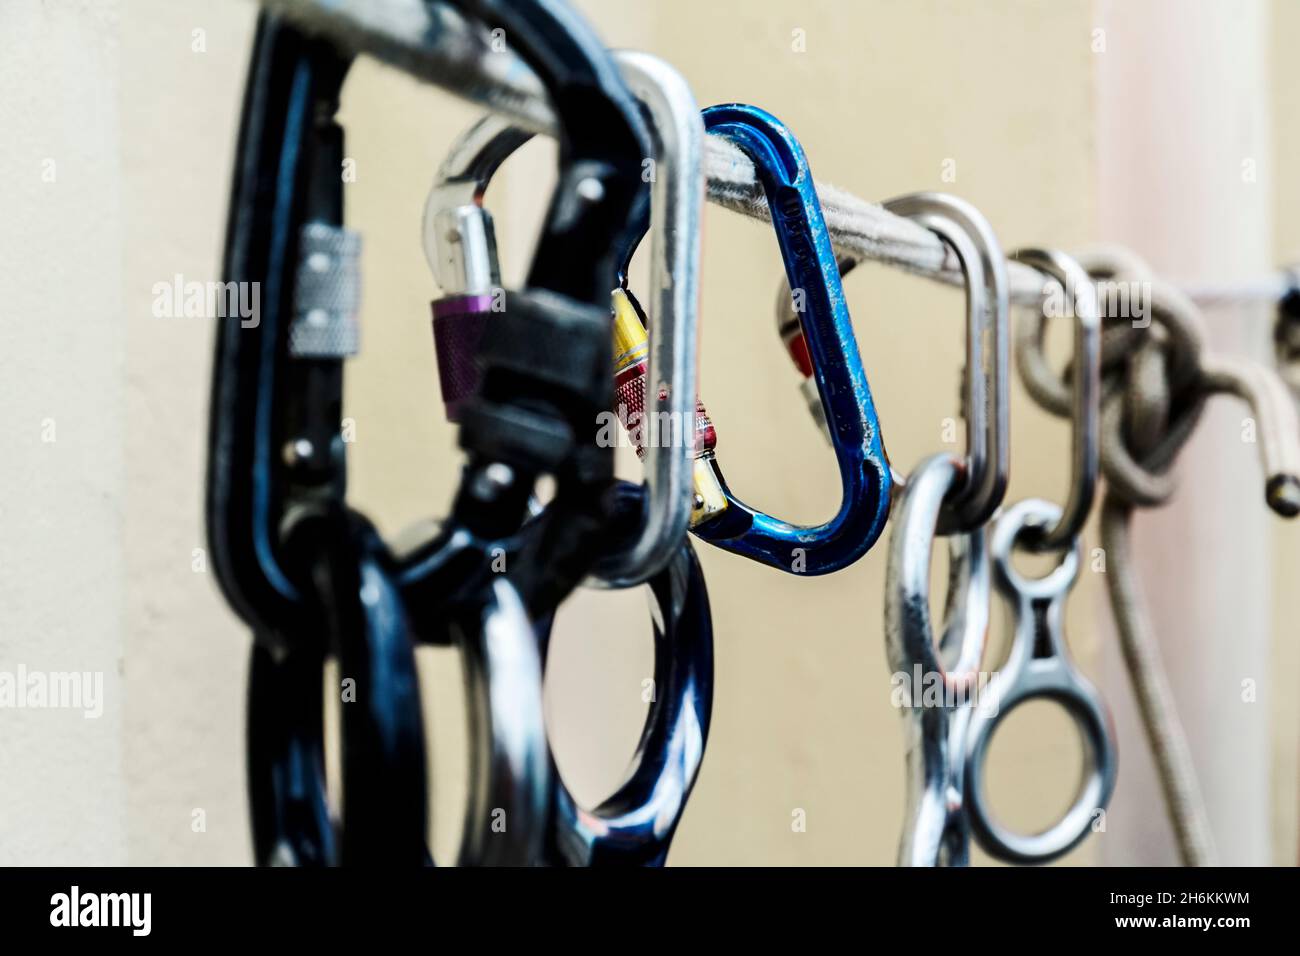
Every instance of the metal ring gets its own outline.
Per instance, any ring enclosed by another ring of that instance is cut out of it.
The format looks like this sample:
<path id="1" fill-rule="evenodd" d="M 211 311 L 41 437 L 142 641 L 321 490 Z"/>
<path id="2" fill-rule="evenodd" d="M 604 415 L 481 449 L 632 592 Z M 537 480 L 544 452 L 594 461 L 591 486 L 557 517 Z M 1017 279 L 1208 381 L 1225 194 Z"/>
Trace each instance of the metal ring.
<path id="1" fill-rule="evenodd" d="M 535 864 L 543 849 L 547 818 L 549 790 L 555 772 L 550 759 L 545 730 L 542 665 L 537 635 L 518 594 L 503 578 L 492 583 L 489 600 L 476 609 L 478 616 L 458 627 L 469 713 L 470 751 L 469 795 L 466 804 L 458 866 L 526 866 Z M 504 820 L 504 830 L 495 825 Z"/>
<path id="2" fill-rule="evenodd" d="M 1056 280 L 1065 290 L 1070 315 L 1074 318 L 1074 348 L 1071 368 L 1072 410 L 1072 469 L 1067 501 L 1059 519 L 1053 526 L 1026 543 L 1033 549 L 1041 551 L 1057 549 L 1071 542 L 1085 525 L 1094 500 L 1099 468 L 1100 388 L 1100 322 L 1092 280 L 1086 271 L 1072 258 L 1057 250 L 1026 248 L 1015 251 L 1011 258 L 1034 268 Z M 1040 352 L 1048 318 L 1046 307 L 1038 311 L 1033 328 L 1037 347 Z"/>
<path id="3" fill-rule="evenodd" d="M 592 810 L 580 807 L 567 789 L 559 772 L 552 769 L 550 784 L 553 796 L 551 834 L 545 849 L 544 862 L 568 866 L 623 865 L 662 866 L 701 765 L 708 735 L 712 704 L 714 668 L 711 614 L 705 580 L 689 539 L 680 544 L 670 564 L 649 582 L 653 596 L 654 626 L 654 691 L 631 768 L 617 791 Z M 638 487 L 622 482 L 620 491 L 642 494 Z"/>
<path id="4" fill-rule="evenodd" d="M 1063 635 L 1064 603 L 1079 571 L 1082 543 L 1073 538 L 1060 564 L 1043 579 L 1027 579 L 1011 564 L 1015 546 L 1061 522 L 1061 509 L 1048 502 L 1031 498 L 1010 508 L 997 522 L 990 541 L 995 583 L 1014 614 L 1015 627 L 1009 659 L 986 689 L 986 697 L 998 705 L 995 715 L 980 706 L 972 714 L 965 757 L 965 802 L 974 834 L 987 852 L 1006 860 L 1022 863 L 1046 863 L 1069 851 L 1091 831 L 1094 813 L 1105 808 L 1113 791 L 1116 773 L 1114 731 L 1100 694 L 1072 665 Z M 985 784 L 985 764 L 991 739 L 1005 717 L 1018 706 L 1036 698 L 1061 704 L 1074 722 L 1084 744 L 1084 766 L 1080 787 L 1070 807 L 1058 822 L 1038 834 L 1022 834 L 1000 825 L 989 807 Z"/>

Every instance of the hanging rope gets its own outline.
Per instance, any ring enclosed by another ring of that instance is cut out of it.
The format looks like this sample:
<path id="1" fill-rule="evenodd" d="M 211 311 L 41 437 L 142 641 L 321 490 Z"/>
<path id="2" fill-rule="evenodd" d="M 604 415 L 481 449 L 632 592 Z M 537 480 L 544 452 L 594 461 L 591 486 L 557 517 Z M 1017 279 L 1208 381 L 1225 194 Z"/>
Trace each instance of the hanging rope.
<path id="1" fill-rule="evenodd" d="M 352 55 L 365 54 L 508 118 L 524 129 L 552 136 L 555 120 L 535 73 L 511 49 L 495 47 L 485 27 L 469 22 L 445 5 L 418 0 L 259 0 L 264 8 L 276 11 L 305 32 L 322 36 Z M 959 287 L 964 279 L 955 255 L 933 232 L 831 184 L 816 182 L 828 231 L 836 251 L 889 264 L 924 277 Z M 770 213 L 751 161 L 735 146 L 714 136 L 706 139 L 705 166 L 710 201 L 757 220 L 770 221 Z M 1186 291 L 1198 302 L 1213 303 L 1274 301 L 1294 284 L 1284 272 L 1251 281 L 1188 287 Z M 1041 301 L 1050 284 L 1040 273 L 1012 261 L 1007 264 L 1011 302 L 1028 305 Z"/>
<path id="2" fill-rule="evenodd" d="M 1111 249 L 1079 257 L 1094 277 L 1147 283 L 1151 323 L 1142 328 L 1119 314 L 1104 314 L 1101 466 L 1108 483 L 1101 514 L 1102 543 L 1111 566 L 1106 578 L 1122 652 L 1160 778 L 1162 791 L 1184 865 L 1213 865 L 1216 859 L 1213 837 L 1186 738 L 1161 661 L 1155 634 L 1137 580 L 1131 550 L 1131 520 L 1135 509 L 1165 505 L 1176 489 L 1170 469 L 1194 429 L 1209 396 L 1228 391 L 1248 401 L 1254 410 L 1267 479 L 1264 493 L 1271 507 L 1285 516 L 1300 511 L 1300 430 L 1294 405 L 1281 381 L 1271 370 L 1252 362 L 1216 355 L 1207 350 L 1201 316 L 1184 293 L 1154 279 L 1145 264 L 1127 252 Z M 1021 334 L 1017 342 L 1017 359 L 1029 394 L 1048 411 L 1062 416 L 1069 414 L 1069 385 L 1051 369 L 1034 336 Z"/>

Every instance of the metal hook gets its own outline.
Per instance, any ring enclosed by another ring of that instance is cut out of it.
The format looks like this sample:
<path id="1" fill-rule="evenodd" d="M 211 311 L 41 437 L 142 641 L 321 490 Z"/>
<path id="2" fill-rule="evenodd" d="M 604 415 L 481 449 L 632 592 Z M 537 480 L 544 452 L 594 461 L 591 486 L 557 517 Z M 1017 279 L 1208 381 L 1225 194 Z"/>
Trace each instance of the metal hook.
<path id="1" fill-rule="evenodd" d="M 1025 544 L 1040 552 L 1065 547 L 1079 534 L 1086 522 L 1094 500 L 1099 469 L 1100 388 L 1100 344 L 1101 326 L 1094 287 L 1088 274 L 1078 262 L 1058 250 L 1026 248 L 1014 252 L 1011 258 L 1034 268 L 1056 280 L 1065 291 L 1065 305 L 1074 321 L 1074 342 L 1071 372 L 1072 470 L 1067 500 L 1058 521 L 1049 528 L 1026 535 Z M 1048 316 L 1046 303 L 1023 334 L 1034 341 L 1037 351 L 1041 352 Z"/>
<path id="2" fill-rule="evenodd" d="M 1152 328 L 1160 330 L 1159 340 L 1135 340 L 1135 334 L 1145 331 L 1122 324 L 1107 325 L 1103 337 L 1102 363 L 1105 374 L 1123 362 L 1132 378 L 1125 401 L 1106 401 L 1101 420 L 1101 466 L 1109 487 L 1134 504 L 1153 507 L 1168 500 L 1177 485 L 1168 468 L 1197 422 L 1205 400 L 1215 393 L 1232 393 L 1249 403 L 1256 418 L 1259 453 L 1265 476 L 1265 500 L 1274 512 L 1286 518 L 1300 513 L 1300 434 L 1295 406 L 1286 400 L 1286 386 L 1275 372 L 1252 361 L 1216 354 L 1205 345 L 1206 332 L 1198 309 L 1185 294 L 1168 283 L 1150 278 L 1150 268 L 1125 249 L 1111 247 L 1084 253 L 1079 259 L 1092 277 L 1141 282 L 1147 287 Z M 1032 396 L 1051 412 L 1062 413 L 1061 400 L 1065 387 L 1047 365 L 1040 343 L 1023 337 L 1017 343 L 1017 358 Z M 1140 450 L 1141 464 L 1130 448 L 1131 432 L 1156 436 L 1155 444 Z M 1152 428 L 1134 427 L 1138 421 L 1145 423 L 1159 408 L 1163 421 Z M 1179 392 L 1183 399 L 1170 409 L 1173 392 Z"/>
<path id="3" fill-rule="evenodd" d="M 1207 391 L 1233 393 L 1248 403 L 1256 419 L 1261 459 L 1265 477 L 1265 498 L 1271 509 L 1282 517 L 1293 517 L 1300 513 L 1300 422 L 1294 401 L 1283 382 L 1266 368 L 1250 360 L 1211 353 L 1202 358 L 1202 376 Z"/>

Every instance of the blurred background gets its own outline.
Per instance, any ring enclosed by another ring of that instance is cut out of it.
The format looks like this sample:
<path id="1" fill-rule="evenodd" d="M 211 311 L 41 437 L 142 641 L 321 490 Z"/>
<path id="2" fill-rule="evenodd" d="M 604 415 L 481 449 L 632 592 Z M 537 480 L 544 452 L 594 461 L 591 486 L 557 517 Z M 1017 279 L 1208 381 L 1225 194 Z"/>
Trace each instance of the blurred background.
<path id="1" fill-rule="evenodd" d="M 5 441 L 0 467 L 0 667 L 104 672 L 105 714 L 0 709 L 0 864 L 250 864 L 244 780 L 244 696 L 249 637 L 222 601 L 200 549 L 212 320 L 154 318 L 154 283 L 218 280 L 231 165 L 256 8 L 252 0 L 12 0 L 0 7 L 0 374 Z M 1074 250 L 1104 239 L 1130 244 L 1170 280 L 1221 281 L 1262 276 L 1300 247 L 1300 181 L 1281 173 L 1300 164 L 1300 65 L 1290 53 L 1300 29 L 1300 6 L 1280 0 L 1059 0 L 827 0 L 580 1 L 609 46 L 648 50 L 677 66 L 702 105 L 740 100 L 779 115 L 803 143 L 816 176 L 874 201 L 928 188 L 957 193 L 985 212 L 1007 250 L 1030 243 Z M 779 573 L 700 544 L 714 615 L 717 676 L 712 728 L 702 772 L 671 852 L 670 864 L 892 864 L 904 807 L 901 721 L 890 701 L 882 633 L 883 545 L 847 571 L 814 580 Z M 1138 555 L 1224 863 L 1295 864 L 1300 703 L 1284 689 L 1300 672 L 1297 532 L 1266 513 L 1255 449 L 1241 440 L 1243 406 L 1217 404 L 1183 459 L 1177 503 L 1138 519 Z M 446 512 L 459 468 L 453 430 L 443 422 L 428 317 L 436 290 L 420 247 L 421 210 L 438 162 L 477 111 L 374 61 L 359 60 L 346 83 L 341 114 L 357 179 L 347 187 L 347 221 L 363 233 L 363 354 L 350 365 L 345 414 L 356 422 L 349 467 L 352 499 L 387 535 Z M 704 229 L 701 381 L 729 482 L 747 501 L 796 521 L 820 521 L 839 505 L 834 458 L 809 419 L 772 318 L 781 262 L 769 228 L 710 206 Z M 559 765 L 573 792 L 593 805 L 618 785 L 640 732 L 651 653 L 646 593 L 580 593 L 562 608 L 548 671 L 547 714 Z M 893 463 L 902 470 L 941 448 L 943 421 L 956 416 L 963 343 L 961 293 L 876 265 L 859 268 L 844 284 Z M 1101 576 L 1085 571 L 1069 605 L 1070 649 L 1110 700 L 1120 732 L 1120 778 L 1106 826 L 1063 861 L 1068 864 L 1172 864 L 1172 840 L 1117 652 Z M 1008 822 L 1026 830 L 1045 824 L 1071 799 L 1081 750 L 1062 711 L 1034 704 L 1008 718 L 992 754 L 991 797 Z M 448 861 L 457 845 L 467 762 L 459 661 L 452 651 L 420 651 L 432 749 L 433 849 Z M 553 146 L 535 141 L 511 161 L 490 191 L 507 286 L 523 277 L 552 178 Z M 1032 406 L 1015 384 L 1010 500 L 1065 496 L 1069 429 Z M 1267 359 L 1270 310 L 1237 307 L 1208 315 L 1217 345 Z"/>

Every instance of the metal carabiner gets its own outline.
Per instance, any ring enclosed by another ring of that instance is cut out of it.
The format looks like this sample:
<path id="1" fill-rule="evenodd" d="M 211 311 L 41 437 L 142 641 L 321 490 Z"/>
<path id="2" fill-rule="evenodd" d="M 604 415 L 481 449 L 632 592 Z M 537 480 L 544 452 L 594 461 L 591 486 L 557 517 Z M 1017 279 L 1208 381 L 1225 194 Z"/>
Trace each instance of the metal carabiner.
<path id="1" fill-rule="evenodd" d="M 978 709 L 971 719 L 966 754 L 967 803 L 974 833 L 989 853 L 1014 862 L 1045 863 L 1062 855 L 1086 837 L 1113 792 L 1117 762 L 1114 730 L 1102 697 L 1071 662 L 1064 632 L 1065 602 L 1077 578 L 1081 559 L 1081 534 L 1094 499 L 1098 470 L 1101 334 L 1094 287 L 1086 271 L 1070 257 L 1054 250 L 1022 249 L 1011 257 L 1051 276 L 1065 290 L 1064 309 L 1075 322 L 1075 348 L 1071 372 L 1074 449 L 1069 497 L 1064 509 L 1039 499 L 1027 499 L 1006 510 L 997 520 L 990 542 L 996 587 L 1007 602 L 1014 628 L 1008 659 L 987 688 L 998 710 Z M 988 747 L 1001 721 L 1013 708 L 1037 698 L 1060 704 L 1075 722 L 1085 746 L 1085 763 L 1078 792 L 1066 813 L 1046 831 L 1030 835 L 1015 833 L 999 823 L 991 811 L 983 784 Z M 1014 568 L 1013 553 L 1018 544 L 1036 552 L 1064 551 L 1059 565 L 1044 577 L 1030 580 Z M 1034 326 L 1024 327 L 1022 342 L 1041 344 L 1048 312 L 1046 301 Z"/>
<path id="2" fill-rule="evenodd" d="M 1064 634 L 1064 603 L 1078 575 L 1080 543 L 1074 538 L 1060 565 L 1043 579 L 1027 580 L 1013 567 L 1012 550 L 1061 520 L 1060 508 L 1034 498 L 1015 505 L 997 520 L 990 543 L 995 583 L 1009 605 L 1014 629 L 1007 663 L 985 684 L 978 670 L 985 644 L 989 615 L 989 566 L 982 528 L 951 541 L 947 618 L 939 648 L 933 643 L 929 593 L 930 550 L 942 502 L 961 477 L 959 468 L 949 456 L 939 455 L 921 462 L 899 497 L 891 540 L 885 605 L 887 649 L 895 680 L 912 689 L 904 703 L 908 773 L 907 814 L 899 850 L 900 866 L 967 865 L 970 832 L 995 857 L 1018 863 L 1045 863 L 1067 852 L 1090 832 L 1097 812 L 1104 810 L 1113 791 L 1117 764 L 1114 729 L 1102 698 L 1070 661 Z M 989 806 L 984 779 L 988 748 L 1001 721 L 1017 706 L 1038 698 L 1062 705 L 1078 727 L 1086 750 L 1080 786 L 1069 810 L 1047 830 L 1029 835 L 1013 832 L 997 821 Z M 938 701 L 918 697 L 917 681 L 927 690 L 934 682 L 942 696 Z"/>
<path id="3" fill-rule="evenodd" d="M 636 307 L 621 290 L 615 289 L 615 380 L 618 396 L 628 407 L 628 383 L 634 370 L 645 371 L 646 359 L 661 383 L 648 406 L 638 394 L 631 424 L 669 422 L 673 437 L 695 421 L 696 321 L 698 310 L 699 237 L 703 190 L 701 163 L 704 129 L 688 86 L 678 73 L 661 60 L 643 53 L 620 51 L 614 54 L 622 73 L 646 113 L 655 147 L 651 200 L 655 229 L 651 266 L 657 320 L 648 350 L 626 341 Z M 457 141 L 439 172 L 424 211 L 425 253 L 445 296 L 433 303 L 435 340 L 443 398 L 450 418 L 456 421 L 461 403 L 479 384 L 474 354 L 497 303 L 500 281 L 493 224 L 481 198 L 500 164 L 532 136 L 491 115 L 477 122 Z M 615 588 L 642 583 L 667 564 L 687 529 L 691 511 L 692 449 L 685 441 L 653 442 L 638 447 L 646 462 L 648 499 L 642 531 L 623 552 L 605 554 L 594 570 L 589 583 Z M 625 407 L 619 417 L 630 424 Z"/>
<path id="4" fill-rule="evenodd" d="M 470 605 L 449 629 L 451 642 L 463 646 L 473 736 L 471 784 L 460 856 L 461 865 L 662 865 L 702 761 L 712 705 L 713 669 L 712 627 L 705 581 L 689 542 L 683 540 L 669 565 L 648 582 L 653 600 L 655 631 L 655 694 L 629 776 L 616 793 L 592 811 L 580 808 L 566 789 L 547 748 L 542 709 L 543 662 L 551 625 L 550 617 L 531 625 L 511 587 L 503 580 L 495 581 L 492 601 Z M 609 534 L 616 549 L 635 534 L 644 504 L 644 488 L 620 481 L 612 498 Z M 494 824 L 501 810 L 510 822 L 504 834 Z M 419 575 L 419 588 L 438 578 L 436 571 Z M 503 556 L 507 565 L 525 559 L 513 550 Z"/>
<path id="5" fill-rule="evenodd" d="M 370 525 L 343 505 L 344 465 L 339 430 L 343 359 L 356 350 L 357 237 L 342 227 L 342 131 L 333 118 L 349 60 L 265 12 L 259 18 L 241 125 L 223 271 L 235 288 L 260 285 L 262 309 L 254 326 L 226 322 L 218 329 L 213 384 L 207 495 L 208 534 L 219 586 L 255 635 L 249 701 L 249 791 L 257 861 L 313 864 L 352 863 L 420 864 L 426 859 L 423 739 L 410 636 L 383 546 Z M 360 702 L 342 712 L 342 772 L 345 801 L 340 830 L 331 822 L 322 771 L 320 667 L 327 655 L 340 658 Z"/>
<path id="6" fill-rule="evenodd" d="M 559 117 L 559 178 L 528 277 L 528 289 L 504 293 L 504 309 L 487 326 L 477 353 L 482 371 L 477 390 L 460 410 L 460 442 L 469 457 L 441 545 L 449 552 L 434 562 L 446 570 L 452 554 L 461 554 L 460 565 L 474 564 L 471 553 L 484 560 L 473 589 L 485 594 L 492 558 L 481 546 L 519 534 L 524 557 L 505 572 L 533 618 L 545 616 L 589 573 L 606 529 L 605 498 L 613 482 L 613 449 L 598 443 L 599 415 L 609 408 L 612 389 L 608 296 L 618 270 L 613 251 L 635 227 L 635 201 L 641 186 L 642 160 L 649 152 L 640 115 L 608 52 L 580 18 L 557 0 L 512 5 L 492 0 L 467 0 L 461 5 L 490 23 L 508 26 L 513 48 L 539 73 Z M 538 477 L 553 475 L 557 494 L 545 512 L 530 522 L 530 503 Z M 464 594 L 469 580 L 462 577 L 451 590 Z M 425 590 L 436 609 L 439 590 Z"/>
<path id="7" fill-rule="evenodd" d="M 988 521 L 1003 501 L 1009 475 L 1009 369 L 1010 333 L 1008 282 L 1003 252 L 988 221 L 973 205 L 953 195 L 929 192 L 897 197 L 882 204 L 885 209 L 916 221 L 937 234 L 955 254 L 965 279 L 967 351 L 963 415 L 966 421 L 966 450 L 961 481 L 951 489 L 951 500 L 944 504 L 939 521 L 939 534 L 974 530 Z M 787 286 L 783 286 L 777 301 L 777 329 L 803 378 L 801 388 L 815 423 L 825 428 L 825 415 L 819 397 L 809 389 L 812 366 Z M 858 266 L 859 259 L 843 255 L 838 261 L 841 278 Z M 895 485 L 905 480 L 894 472 Z"/>
<path id="8" fill-rule="evenodd" d="M 1050 528 L 1034 530 L 1023 543 L 1039 552 L 1069 546 L 1085 526 L 1094 499 L 1099 469 L 1101 323 L 1093 281 L 1085 269 L 1071 257 L 1057 250 L 1026 248 L 1015 252 L 1010 258 L 1036 269 L 1053 279 L 1064 289 L 1066 307 L 1074 322 L 1074 344 L 1071 373 L 1072 468 L 1067 500 L 1058 522 Z M 1041 353 L 1049 313 L 1045 305 L 1038 312 L 1032 325 L 1022 326 L 1021 336 L 1035 344 L 1034 352 Z"/>
<path id="9" fill-rule="evenodd" d="M 548 0 L 517 6 L 479 0 L 457 5 L 510 27 L 513 44 L 546 82 L 561 122 L 561 171 L 527 290 L 510 294 L 505 333 L 484 343 L 484 386 L 464 410 L 460 441 L 470 455 L 452 517 L 435 547 L 420 552 L 421 565 L 394 558 L 364 520 L 346 508 L 341 414 L 343 359 L 356 351 L 357 236 L 342 228 L 342 131 L 334 119 L 348 60 L 321 41 L 308 38 L 267 12 L 260 17 L 242 117 L 226 249 L 225 278 L 236 286 L 260 285 L 263 307 L 256 326 L 219 328 L 214 366 L 206 517 L 213 560 L 223 594 L 256 634 L 255 688 L 300 687 L 328 651 L 310 643 L 322 632 L 333 635 L 333 649 L 377 687 L 412 689 L 372 694 L 344 715 L 345 818 L 337 855 L 345 862 L 424 861 L 423 772 L 410 642 L 463 630 L 491 641 L 497 607 L 544 616 L 583 577 L 605 529 L 605 494 L 613 483 L 612 451 L 587 440 L 611 390 L 608 317 L 601 304 L 617 271 L 610 253 L 629 231 L 643 148 L 640 120 L 598 40 L 564 5 Z M 254 821 L 274 827 L 296 814 L 310 817 L 285 840 L 257 837 L 259 847 L 294 845 L 297 859 L 332 860 L 333 842 L 321 824 L 325 796 L 300 776 L 319 767 L 319 738 L 298 715 L 291 715 L 253 755 L 260 774 L 251 787 Z M 557 499 L 544 518 L 522 529 L 535 477 L 548 471 L 557 477 Z M 491 546 L 507 539 L 522 557 L 506 575 L 493 575 Z M 278 717 L 265 699 L 250 703 L 250 718 Z"/>
<path id="10" fill-rule="evenodd" d="M 715 457 L 708 459 L 728 503 L 723 513 L 696 526 L 693 533 L 712 544 L 787 572 L 815 575 L 843 569 L 868 551 L 882 532 L 889 510 L 891 479 L 876 412 L 844 300 L 837 267 L 807 161 L 799 143 L 779 120 L 757 107 L 733 104 L 704 109 L 705 130 L 732 142 L 749 156 L 763 185 L 790 286 L 803 292 L 807 306 L 801 317 L 840 472 L 842 492 L 841 506 L 833 519 L 816 526 L 796 526 L 747 506 L 729 490 Z"/>
<path id="11" fill-rule="evenodd" d="M 351 308 L 355 304 L 357 237 L 342 227 L 342 186 L 336 173 L 343 156 L 342 130 L 332 118 L 349 61 L 265 13 L 259 18 L 245 95 L 231 195 L 223 273 L 230 288 L 261 288 L 258 321 L 248 327 L 227 320 L 218 327 L 212 381 L 206 497 L 206 530 L 216 579 L 230 606 L 266 644 L 279 644 L 307 615 L 305 600 L 282 558 L 280 523 L 293 498 L 341 497 L 346 476 L 339 430 L 343 357 L 355 350 L 356 334 Z"/>
<path id="12" fill-rule="evenodd" d="M 543 670 L 538 636 L 515 590 L 505 581 L 492 584 L 488 596 L 453 626 L 461 652 L 469 717 L 469 784 L 457 866 L 532 866 L 542 854 L 551 814 L 552 767 L 546 738 L 542 691 Z M 539 628 L 549 627 L 549 618 Z"/>
<path id="13" fill-rule="evenodd" d="M 341 864 L 422 866 L 430 859 L 425 840 L 427 814 L 425 742 L 414 643 L 386 545 L 368 521 L 337 502 L 318 511 L 306 509 L 295 512 L 285 532 L 286 551 L 301 553 L 300 565 L 312 567 L 311 582 L 320 602 L 322 630 L 337 661 L 344 688 L 340 712 L 342 813 L 338 850 Z"/>
<path id="14" fill-rule="evenodd" d="M 425 844 L 425 745 L 413 645 L 403 628 L 393 625 L 406 617 L 400 595 L 384 566 L 392 559 L 368 523 L 361 528 L 370 543 L 360 577 L 340 581 L 336 575 L 350 566 L 333 562 L 340 550 L 329 545 L 331 523 L 324 514 L 297 517 L 289 538 L 291 548 L 321 555 L 319 591 L 329 605 L 319 625 L 332 638 L 325 648 L 307 641 L 280 654 L 256 646 L 250 680 L 248 738 L 255 860 L 268 865 L 319 865 L 379 862 L 412 865 L 432 862 Z M 458 866 L 533 865 L 541 856 L 550 813 L 551 768 L 544 727 L 541 662 L 536 635 L 517 595 L 505 582 L 497 582 L 488 599 L 453 626 L 462 655 L 470 718 L 470 773 Z M 336 656 L 351 690 L 341 711 L 343 758 L 343 822 L 335 833 L 325 784 L 321 679 L 325 655 Z M 503 832 L 496 824 L 503 813 L 511 825 Z"/>
<path id="15" fill-rule="evenodd" d="M 423 218 L 423 249 L 443 296 L 431 303 L 433 330 L 441 393 L 448 422 L 459 422 L 461 405 L 477 390 L 479 375 L 475 357 L 487 323 L 502 293 L 493 218 L 483 203 L 484 192 L 499 166 L 533 135 L 517 129 L 495 114 L 486 115 L 461 135 L 442 164 L 425 203 Z"/>
<path id="16" fill-rule="evenodd" d="M 644 145 L 636 108 L 602 45 L 578 18 L 555 0 L 512 6 L 483 0 L 466 5 L 488 18 L 506 13 L 513 44 L 546 83 L 560 121 L 560 177 L 525 291 L 505 293 L 505 311 L 486 326 L 477 352 L 482 371 L 476 390 L 460 410 L 461 443 L 470 456 L 450 519 L 435 540 L 402 559 L 402 590 L 426 640 L 453 639 L 465 647 L 480 740 L 485 734 L 500 746 L 477 748 L 483 757 L 473 771 L 479 786 L 470 799 L 462 854 L 513 864 L 537 859 L 553 808 L 541 708 L 541 670 L 533 628 L 544 626 L 554 608 L 588 574 L 607 540 L 613 489 L 613 450 L 594 441 L 599 411 L 609 408 L 612 389 L 608 296 L 618 270 L 613 253 L 633 230 Z M 483 814 L 502 790 L 524 810 L 522 832 L 508 838 L 509 853 L 500 852 L 501 834 L 485 829 Z M 543 513 L 525 524 L 536 477 L 553 474 L 557 493 Z M 505 573 L 492 574 L 499 557 L 509 553 Z"/>
<path id="17" fill-rule="evenodd" d="M 965 750 L 972 711 L 981 704 L 975 692 L 984 690 L 978 674 L 987 639 L 990 585 L 983 527 L 949 538 L 949 574 L 946 615 L 941 639 L 936 646 L 930 608 L 930 555 L 943 506 L 965 479 L 960 461 L 941 453 L 918 463 L 897 499 L 890 538 L 885 597 L 886 650 L 895 685 L 908 689 L 905 699 L 895 701 L 904 718 L 907 779 L 905 819 L 897 857 L 899 866 L 966 866 L 970 860 L 965 772 Z M 931 701 L 930 686 L 934 685 L 941 699 Z"/>
<path id="18" fill-rule="evenodd" d="M 551 865 L 576 866 L 616 865 L 662 866 L 700 768 L 708 736 L 713 694 L 713 646 L 710 607 L 704 577 L 689 540 L 682 540 L 670 564 L 649 582 L 654 620 L 654 660 L 653 695 L 630 771 L 617 791 L 590 811 L 578 805 L 553 765 L 550 774 L 554 812 L 542 862 Z M 634 528 L 643 491 L 630 483 L 621 483 L 616 509 L 629 529 Z"/>
<path id="19" fill-rule="evenodd" d="M 296 510 L 285 533 L 285 552 L 302 575 L 300 588 L 319 597 L 301 632 L 279 647 L 255 643 L 250 675 L 247 724 L 249 789 L 255 859 L 261 865 L 422 865 L 429 859 L 424 837 L 427 819 L 424 736 L 413 647 L 400 598 L 387 566 L 387 550 L 370 524 L 337 502 Z M 342 817 L 336 830 L 325 781 L 322 684 L 324 660 L 334 656 L 345 679 L 341 714 Z"/>

